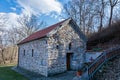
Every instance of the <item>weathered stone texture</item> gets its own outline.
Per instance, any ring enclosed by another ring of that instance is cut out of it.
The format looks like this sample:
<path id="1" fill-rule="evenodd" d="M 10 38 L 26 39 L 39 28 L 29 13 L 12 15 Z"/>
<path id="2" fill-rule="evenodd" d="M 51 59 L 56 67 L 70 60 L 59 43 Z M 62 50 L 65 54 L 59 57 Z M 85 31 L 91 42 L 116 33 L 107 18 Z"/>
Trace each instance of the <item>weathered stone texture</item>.
<path id="1" fill-rule="evenodd" d="M 60 29 L 54 34 L 49 38 L 48 43 L 48 48 L 49 46 L 48 53 L 48 74 L 50 74 L 50 75 L 63 72 L 67 70 L 66 67 L 67 66 L 66 63 L 66 54 L 73 53 L 71 57 L 71 69 L 75 69 L 79 67 L 75 65 L 80 65 L 78 66 L 82 65 L 83 56 L 82 55 L 84 52 L 84 46 L 85 46 L 83 41 L 79 38 L 78 34 L 75 32 L 73 28 L 68 25 L 66 26 L 60 28 L 62 29 Z M 71 42 L 71 48 L 69 51 L 69 45 Z"/>
<path id="2" fill-rule="evenodd" d="M 21 67 L 28 70 L 41 74 L 47 76 L 47 50 L 46 46 L 47 48 L 46 40 L 44 39 L 40 39 L 42 40 L 37 40 L 23 44 L 19 46 L 19 50 L 20 48 L 19 53 L 19 67 Z M 33 53 L 33 57 L 32 54 L 32 49 L 34 50 Z M 25 54 L 24 52 L 25 49 Z"/>

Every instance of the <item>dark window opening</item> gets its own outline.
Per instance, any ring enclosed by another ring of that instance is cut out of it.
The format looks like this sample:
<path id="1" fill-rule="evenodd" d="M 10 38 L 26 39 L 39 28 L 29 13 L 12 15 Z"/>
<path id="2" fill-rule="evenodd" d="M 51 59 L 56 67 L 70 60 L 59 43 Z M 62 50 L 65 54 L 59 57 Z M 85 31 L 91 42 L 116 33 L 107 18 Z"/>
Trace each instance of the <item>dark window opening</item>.
<path id="1" fill-rule="evenodd" d="M 34 51 L 32 48 L 32 56 L 33 58 Z"/>
<path id="2" fill-rule="evenodd" d="M 56 49 L 59 49 L 59 45 L 58 46 L 57 44 Z"/>
<path id="3" fill-rule="evenodd" d="M 69 44 L 69 50 L 71 50 L 71 46 L 72 46 L 70 42 Z"/>
<path id="4" fill-rule="evenodd" d="M 62 26 L 61 24 L 60 27 Z"/>
<path id="5" fill-rule="evenodd" d="M 23 52 L 23 56 L 25 56 L 25 49 Z"/>

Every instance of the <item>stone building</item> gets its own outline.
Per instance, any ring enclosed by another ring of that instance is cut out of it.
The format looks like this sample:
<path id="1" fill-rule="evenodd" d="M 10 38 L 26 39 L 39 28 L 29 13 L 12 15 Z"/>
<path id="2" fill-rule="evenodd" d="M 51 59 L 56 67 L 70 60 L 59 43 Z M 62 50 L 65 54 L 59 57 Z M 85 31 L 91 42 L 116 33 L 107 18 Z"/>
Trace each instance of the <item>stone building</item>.
<path id="1" fill-rule="evenodd" d="M 51 26 L 39 31 L 34 33 L 22 41 L 18 44 L 19 50 L 18 67 L 20 67 L 27 70 L 37 73 L 42 75 L 47 76 L 59 73 L 61 73 L 68 70 L 74 70 L 81 66 L 83 66 L 82 65 L 84 61 L 84 54 L 86 47 L 86 37 L 80 30 L 76 23 L 70 18 L 55 24 Z"/>

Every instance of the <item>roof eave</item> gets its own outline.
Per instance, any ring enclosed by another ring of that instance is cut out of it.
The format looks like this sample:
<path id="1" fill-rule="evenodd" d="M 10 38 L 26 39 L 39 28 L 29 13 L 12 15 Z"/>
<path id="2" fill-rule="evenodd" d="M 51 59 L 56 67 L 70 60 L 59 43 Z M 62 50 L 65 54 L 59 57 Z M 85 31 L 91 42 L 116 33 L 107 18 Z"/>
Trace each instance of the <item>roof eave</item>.
<path id="1" fill-rule="evenodd" d="M 31 40 L 25 42 L 21 42 L 17 44 L 18 46 L 24 44 L 24 43 L 28 43 L 32 41 L 39 40 L 40 39 L 47 38 L 47 35 L 39 38 L 38 38 Z"/>

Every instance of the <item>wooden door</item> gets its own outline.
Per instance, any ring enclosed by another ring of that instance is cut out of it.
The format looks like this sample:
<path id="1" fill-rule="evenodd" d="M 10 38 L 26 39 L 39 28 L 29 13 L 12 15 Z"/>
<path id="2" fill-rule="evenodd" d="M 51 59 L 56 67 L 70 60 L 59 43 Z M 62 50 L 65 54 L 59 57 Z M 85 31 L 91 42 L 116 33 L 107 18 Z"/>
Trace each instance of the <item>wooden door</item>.
<path id="1" fill-rule="evenodd" d="M 72 54 L 71 53 L 67 53 L 66 58 L 66 64 L 67 70 L 71 70 L 70 69 L 71 57 Z"/>

